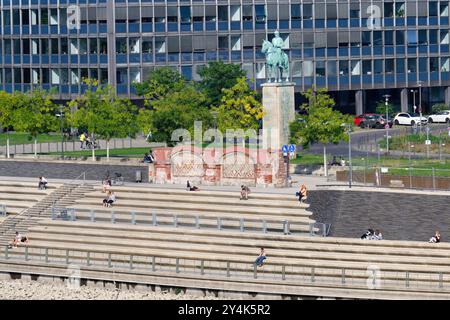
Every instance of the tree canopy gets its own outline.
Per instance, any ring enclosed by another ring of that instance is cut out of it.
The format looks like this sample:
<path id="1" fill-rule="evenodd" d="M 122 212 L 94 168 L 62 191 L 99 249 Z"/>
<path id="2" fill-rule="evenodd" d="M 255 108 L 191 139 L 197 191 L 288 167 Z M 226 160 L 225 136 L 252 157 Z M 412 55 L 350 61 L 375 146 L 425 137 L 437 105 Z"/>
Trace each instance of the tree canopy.
<path id="1" fill-rule="evenodd" d="M 238 80 L 239 79 L 246 76 L 246 72 L 241 69 L 239 65 L 231 64 L 226 64 L 221 61 L 214 61 L 209 63 L 200 69 L 198 73 L 201 79 L 199 86 L 206 96 L 207 102 L 209 105 L 218 106 L 220 103 L 224 94 L 223 89 L 230 89 L 237 84 Z"/>
<path id="2" fill-rule="evenodd" d="M 257 94 L 256 91 L 250 89 L 245 77 L 244 76 L 236 80 L 236 84 L 229 89 L 223 89 L 223 95 L 220 104 L 217 108 L 218 114 L 218 128 L 224 135 L 227 129 L 241 129 L 245 130 L 250 129 L 258 130 L 260 122 L 263 116 L 263 107 L 257 98 Z"/>

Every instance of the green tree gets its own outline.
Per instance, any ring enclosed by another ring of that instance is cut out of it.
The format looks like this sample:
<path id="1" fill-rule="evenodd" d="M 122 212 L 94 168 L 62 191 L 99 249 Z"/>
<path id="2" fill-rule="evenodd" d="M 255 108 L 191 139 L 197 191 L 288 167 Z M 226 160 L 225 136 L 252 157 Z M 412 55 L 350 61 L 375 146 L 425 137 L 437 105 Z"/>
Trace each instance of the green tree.
<path id="1" fill-rule="evenodd" d="M 26 93 L 16 92 L 14 96 L 15 109 L 13 113 L 13 126 L 15 130 L 29 133 L 34 139 L 34 154 L 37 158 L 37 134 L 47 133 L 58 130 L 59 124 L 57 117 L 58 110 L 52 99 L 52 91 L 48 92 L 40 88 L 36 88 Z"/>
<path id="2" fill-rule="evenodd" d="M 246 76 L 246 72 L 241 69 L 239 65 L 231 64 L 226 64 L 221 61 L 210 62 L 205 66 L 199 70 L 198 74 L 202 79 L 199 85 L 205 94 L 207 99 L 207 103 L 210 105 L 216 106 L 220 104 L 224 93 L 223 89 L 230 89 L 237 84 L 238 80 L 239 79 Z"/>
<path id="3" fill-rule="evenodd" d="M 178 71 L 173 69 L 169 67 L 161 67 L 163 68 L 158 68 L 151 72 L 147 80 L 146 80 L 141 83 L 133 83 L 136 90 L 136 94 L 140 96 L 144 97 L 144 102 L 147 106 L 151 105 L 152 101 L 157 100 L 163 98 L 170 93 L 182 90 L 186 85 L 186 81 L 182 75 Z"/>
<path id="4" fill-rule="evenodd" d="M 0 124 L 2 128 L 6 129 L 7 135 L 6 145 L 7 149 L 6 151 L 7 155 L 7 158 L 10 158 L 10 148 L 9 131 L 10 127 L 14 125 L 14 115 L 15 97 L 12 95 L 4 91 L 0 91 Z"/>
<path id="5" fill-rule="evenodd" d="M 308 114 L 300 117 L 306 120 L 301 122 L 299 115 L 290 125 L 290 143 L 302 144 L 304 148 L 308 148 L 311 143 L 323 143 L 324 164 L 325 174 L 327 177 L 327 165 L 326 144 L 331 143 L 336 144 L 343 140 L 347 141 L 348 137 L 346 133 L 346 126 L 352 124 L 352 118 L 348 115 L 344 115 L 333 109 L 335 102 L 327 93 L 326 89 L 320 89 L 316 91 L 310 89 L 302 94 L 309 102 L 302 105 L 302 108 L 306 110 Z"/>
<path id="6" fill-rule="evenodd" d="M 241 129 L 245 130 L 250 129 L 259 130 L 259 122 L 263 116 L 263 108 L 262 103 L 258 100 L 256 91 L 250 89 L 245 77 L 244 76 L 236 80 L 236 84 L 229 89 L 223 89 L 223 95 L 219 105 L 216 109 L 218 112 L 218 129 L 224 133 L 225 133 L 227 129 Z"/>
<path id="7" fill-rule="evenodd" d="M 190 85 L 181 90 L 173 92 L 167 95 L 164 99 L 160 99 L 153 101 L 153 109 L 151 114 L 146 114 L 142 117 L 147 117 L 151 119 L 152 141 L 161 142 L 166 142 L 169 146 L 173 146 L 172 135 L 173 131 L 177 129 L 185 129 L 189 131 L 192 138 L 194 133 L 194 121 L 202 121 L 202 131 L 208 129 L 212 123 L 212 116 L 209 110 L 205 105 L 206 99 L 204 94 L 196 90 L 193 86 Z"/>
<path id="8" fill-rule="evenodd" d="M 67 112 L 70 123 L 76 127 L 83 127 L 87 128 L 88 132 L 106 140 L 107 146 L 107 160 L 109 160 L 109 141 L 113 138 L 124 138 L 129 136 L 133 136 L 139 131 L 136 125 L 137 113 L 137 107 L 131 103 L 128 99 L 119 98 L 115 95 L 114 88 L 109 85 L 99 86 L 97 80 L 83 79 L 83 82 L 87 84 L 88 88 L 84 94 L 69 102 L 69 106 L 72 110 L 76 110 L 73 113 Z M 92 157 L 95 161 L 95 149 L 92 147 Z"/>
<path id="9" fill-rule="evenodd" d="M 137 117 L 137 124 L 139 129 L 147 136 L 147 140 L 149 140 L 149 135 L 151 132 L 153 128 L 152 123 L 152 110 L 151 110 L 144 108 L 140 108 Z"/>
<path id="10" fill-rule="evenodd" d="M 447 104 L 443 103 L 437 103 L 432 106 L 432 113 L 435 114 L 439 112 L 449 110 L 450 108 Z"/>
<path id="11" fill-rule="evenodd" d="M 379 101 L 376 106 L 376 113 L 379 114 L 385 115 L 386 113 L 386 105 L 385 101 Z M 388 113 L 389 115 L 393 115 L 396 111 L 396 109 L 394 105 L 388 102 L 388 107 L 387 105 Z"/>

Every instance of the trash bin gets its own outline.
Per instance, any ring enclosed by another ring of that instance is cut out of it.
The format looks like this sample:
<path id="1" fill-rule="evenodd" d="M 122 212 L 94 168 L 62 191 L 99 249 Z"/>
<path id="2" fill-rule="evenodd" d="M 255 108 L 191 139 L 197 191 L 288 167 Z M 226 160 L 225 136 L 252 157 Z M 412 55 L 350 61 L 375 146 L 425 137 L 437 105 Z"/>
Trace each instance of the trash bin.
<path id="1" fill-rule="evenodd" d="M 139 170 L 137 170 L 135 175 L 136 177 L 136 183 L 141 183 L 142 181 L 142 172 Z"/>

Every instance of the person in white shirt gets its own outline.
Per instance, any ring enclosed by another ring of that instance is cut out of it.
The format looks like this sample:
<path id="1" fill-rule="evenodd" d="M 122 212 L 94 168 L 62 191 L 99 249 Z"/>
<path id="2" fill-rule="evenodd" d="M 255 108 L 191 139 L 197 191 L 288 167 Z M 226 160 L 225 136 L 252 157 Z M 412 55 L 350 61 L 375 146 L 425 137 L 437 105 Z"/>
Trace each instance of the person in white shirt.
<path id="1" fill-rule="evenodd" d="M 38 188 L 42 190 L 42 189 L 46 189 L 46 187 L 48 183 L 47 179 L 45 177 L 41 176 L 40 178 L 39 176 L 39 181 Z"/>

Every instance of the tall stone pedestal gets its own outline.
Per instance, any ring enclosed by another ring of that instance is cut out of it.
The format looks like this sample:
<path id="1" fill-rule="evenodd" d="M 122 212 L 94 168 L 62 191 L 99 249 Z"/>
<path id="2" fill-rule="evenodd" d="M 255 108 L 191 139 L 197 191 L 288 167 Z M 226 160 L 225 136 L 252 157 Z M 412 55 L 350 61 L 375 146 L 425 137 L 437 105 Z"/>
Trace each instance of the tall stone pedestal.
<path id="1" fill-rule="evenodd" d="M 269 140 L 269 145 L 267 146 L 275 150 L 280 150 L 283 144 L 288 144 L 289 140 L 289 123 L 295 119 L 295 110 L 294 83 L 267 83 L 262 84 L 263 104 L 264 109 L 263 126 L 264 133 Z"/>

